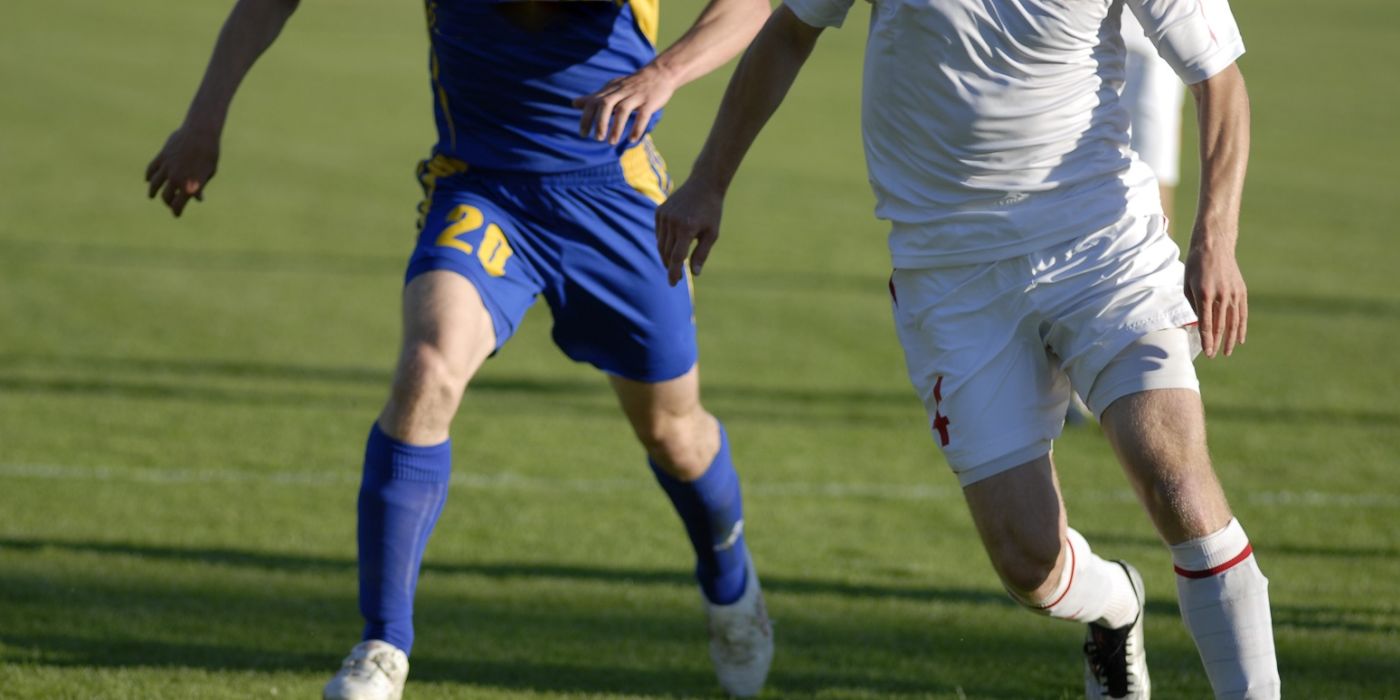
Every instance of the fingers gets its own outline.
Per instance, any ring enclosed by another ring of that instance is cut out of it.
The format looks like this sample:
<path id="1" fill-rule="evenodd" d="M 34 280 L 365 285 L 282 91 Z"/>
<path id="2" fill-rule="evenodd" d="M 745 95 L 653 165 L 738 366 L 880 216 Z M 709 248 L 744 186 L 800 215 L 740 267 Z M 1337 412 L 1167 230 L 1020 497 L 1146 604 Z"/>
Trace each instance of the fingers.
<path id="1" fill-rule="evenodd" d="M 670 223 L 668 213 L 663 203 L 663 207 L 658 209 L 655 216 L 656 226 L 656 247 L 658 258 L 664 262 L 666 258 L 665 251 L 669 249 L 670 241 Z"/>
<path id="2" fill-rule="evenodd" d="M 649 105 L 645 94 L 623 88 L 622 81 L 614 79 L 598 92 L 573 100 L 573 105 L 583 110 L 580 120 L 579 133 L 581 137 L 607 142 L 614 145 L 620 142 L 630 117 L 637 114 L 630 136 L 631 141 L 639 140 L 645 133 L 645 129 L 656 109 Z"/>
<path id="3" fill-rule="evenodd" d="M 1197 313 L 1200 318 L 1199 326 L 1203 350 L 1208 358 L 1213 358 L 1217 347 L 1218 335 L 1216 331 L 1216 325 L 1217 319 L 1214 314 L 1215 300 L 1208 294 L 1197 292 L 1195 296 L 1197 300 Z"/>
<path id="4" fill-rule="evenodd" d="M 708 229 L 701 234 L 697 240 L 697 244 L 694 251 L 691 255 L 691 271 L 693 275 L 698 276 L 701 274 L 703 266 L 708 257 L 710 251 L 717 240 L 717 233 L 712 229 Z"/>
<path id="5" fill-rule="evenodd" d="M 643 105 L 642 108 L 635 113 L 635 117 L 631 131 L 629 135 L 629 142 L 634 143 L 638 142 L 646 135 L 647 129 L 656 111 L 656 110 L 649 105 Z"/>
<path id="6" fill-rule="evenodd" d="M 1227 357 L 1232 355 L 1236 346 L 1244 344 L 1247 327 L 1247 293 L 1242 288 L 1235 291 L 1227 297 L 1226 302 L 1230 315 L 1226 323 L 1226 334 L 1224 348 L 1224 352 Z"/>
<path id="7" fill-rule="evenodd" d="M 1233 304 L 1231 299 L 1227 298 L 1222 300 L 1222 307 L 1220 315 L 1222 320 L 1221 329 L 1223 353 L 1227 357 L 1232 355 L 1237 339 L 1238 319 L 1238 308 Z"/>
<path id="8" fill-rule="evenodd" d="M 1238 306 L 1239 322 L 1239 344 L 1242 345 L 1246 343 L 1248 314 L 1248 302 L 1247 291 L 1242 291 Z"/>
<path id="9" fill-rule="evenodd" d="M 684 265 L 693 236 L 689 234 L 680 234 L 673 237 L 664 259 L 668 272 L 668 283 L 674 287 L 684 276 Z"/>
<path id="10" fill-rule="evenodd" d="M 148 182 L 148 198 L 154 198 L 168 178 L 162 158 L 158 157 L 148 166 L 146 178 Z"/>
<path id="11" fill-rule="evenodd" d="M 616 145 L 620 140 L 625 126 L 635 107 L 629 105 L 627 101 L 617 103 L 611 114 L 611 122 L 610 127 L 607 131 L 607 141 L 611 144 Z"/>

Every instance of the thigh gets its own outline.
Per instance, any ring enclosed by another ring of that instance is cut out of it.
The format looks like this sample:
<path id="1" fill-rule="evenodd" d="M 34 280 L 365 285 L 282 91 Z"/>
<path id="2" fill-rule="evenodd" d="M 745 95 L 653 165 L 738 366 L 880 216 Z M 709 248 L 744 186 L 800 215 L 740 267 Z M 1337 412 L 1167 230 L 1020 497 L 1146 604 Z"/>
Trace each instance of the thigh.
<path id="1" fill-rule="evenodd" d="M 690 285 L 671 286 L 655 248 L 655 201 L 625 185 L 565 189 L 551 194 L 551 208 L 555 213 L 559 254 L 558 280 L 546 286 L 545 296 L 554 313 L 553 337 L 560 348 L 572 359 L 594 365 L 608 374 L 637 382 L 654 383 L 675 379 L 689 372 L 698 359 Z"/>
<path id="2" fill-rule="evenodd" d="M 548 251 L 541 250 L 527 224 L 520 219 L 510 191 L 487 182 L 457 175 L 425 182 L 426 199 L 420 210 L 422 215 L 419 234 L 406 271 L 405 283 L 410 284 L 419 276 L 432 271 L 449 271 L 468 280 L 490 316 L 495 348 L 499 348 L 511 337 L 542 286 L 540 270 Z"/>
<path id="3" fill-rule="evenodd" d="M 1159 532 L 1168 544 L 1175 544 L 1216 532 L 1227 524 L 1231 516 L 1229 505 L 1209 459 L 1203 408 L 1199 394 L 1185 389 L 1158 389 L 1129 394 L 1112 403 L 1101 415 L 1104 432 Z"/>
<path id="4" fill-rule="evenodd" d="M 1047 454 L 1062 425 L 1069 398 L 1069 382 L 1050 358 L 1038 334 L 1032 310 L 1026 305 L 1025 283 L 1027 268 L 1020 259 L 990 264 L 918 270 L 896 270 L 892 278 L 895 322 L 911 380 L 928 410 L 932 434 L 963 487 Z"/>

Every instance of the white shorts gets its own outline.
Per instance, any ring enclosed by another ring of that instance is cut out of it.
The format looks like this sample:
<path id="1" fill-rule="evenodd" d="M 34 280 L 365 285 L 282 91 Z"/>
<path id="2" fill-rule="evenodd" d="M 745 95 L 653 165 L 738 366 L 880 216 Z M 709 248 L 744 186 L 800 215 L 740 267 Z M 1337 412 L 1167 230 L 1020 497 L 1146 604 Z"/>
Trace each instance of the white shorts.
<path id="1" fill-rule="evenodd" d="M 1167 62 L 1154 53 L 1148 54 L 1128 50 L 1125 68 L 1126 75 L 1122 95 L 1122 103 L 1129 113 L 1131 147 L 1153 170 L 1161 184 L 1174 187 L 1179 180 L 1180 140 L 1182 108 L 1185 88 L 1183 83 Z"/>
<path id="2" fill-rule="evenodd" d="M 1117 398 L 1148 389 L 1199 388 L 1184 333 L 1152 349 L 1158 360 L 1121 363 L 1137 369 L 1119 371 L 1101 387 L 1096 384 L 1107 367 L 1139 341 L 1159 331 L 1192 325 L 1197 320 L 1185 297 L 1179 250 L 1166 233 L 1163 216 L 1128 217 L 1112 227 L 1027 255 L 991 263 L 924 269 L 896 269 L 890 281 L 895 322 L 911 380 L 926 406 L 935 440 L 964 486 L 1047 454 L 1062 428 L 1072 386 L 1078 389 L 1098 415 Z"/>

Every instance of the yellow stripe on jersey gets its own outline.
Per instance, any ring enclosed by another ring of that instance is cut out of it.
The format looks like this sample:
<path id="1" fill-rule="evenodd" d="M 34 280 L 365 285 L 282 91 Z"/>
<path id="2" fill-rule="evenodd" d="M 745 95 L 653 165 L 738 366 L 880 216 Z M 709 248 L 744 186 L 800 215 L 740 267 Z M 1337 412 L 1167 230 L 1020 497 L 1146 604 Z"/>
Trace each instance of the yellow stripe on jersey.
<path id="1" fill-rule="evenodd" d="M 466 172 L 468 168 L 467 164 L 459 160 L 439 154 L 428 160 L 420 162 L 417 172 L 424 194 L 424 198 L 418 206 L 419 217 L 417 223 L 417 227 L 420 231 L 425 225 L 427 216 L 431 207 L 436 185 L 438 179 Z"/>
<path id="2" fill-rule="evenodd" d="M 425 11 L 428 28 L 430 44 L 430 67 L 431 77 L 448 130 L 449 139 L 449 146 L 452 150 L 456 150 L 456 142 L 455 125 L 452 119 L 452 114 L 447 95 L 440 81 L 440 69 L 434 41 L 434 37 L 437 31 L 437 18 L 436 14 L 437 4 L 436 0 L 425 0 Z"/>
<path id="3" fill-rule="evenodd" d="M 655 48 L 658 42 L 659 26 L 659 0 L 625 0 L 630 6 L 639 29 Z M 624 0 L 618 0 L 620 6 Z"/>
<path id="4" fill-rule="evenodd" d="M 664 202 L 670 191 L 670 180 L 664 161 L 656 150 L 649 135 L 643 138 L 642 142 L 624 152 L 620 158 L 620 162 L 626 181 L 633 189 L 647 197 L 657 204 Z"/>

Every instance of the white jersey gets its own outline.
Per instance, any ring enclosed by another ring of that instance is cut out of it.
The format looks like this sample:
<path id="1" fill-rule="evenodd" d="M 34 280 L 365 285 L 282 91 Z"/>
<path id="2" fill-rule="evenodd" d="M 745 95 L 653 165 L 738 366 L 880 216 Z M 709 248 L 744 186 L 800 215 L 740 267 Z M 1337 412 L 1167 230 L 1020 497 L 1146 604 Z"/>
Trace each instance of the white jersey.
<path id="1" fill-rule="evenodd" d="M 1125 53 L 1118 24 L 1124 0 L 874 0 L 864 68 L 862 122 L 870 179 L 877 198 L 876 215 L 891 222 L 890 247 L 896 268 L 917 268 L 991 262 L 1035 251 L 1106 227 L 1128 215 L 1161 213 L 1153 174 L 1128 148 L 1128 117 L 1119 104 Z M 1230 66 L 1245 50 L 1226 0 L 1126 0 L 1150 39 L 1186 83 L 1197 83 Z M 803 22 L 817 27 L 840 27 L 854 0 L 784 0 Z"/>

